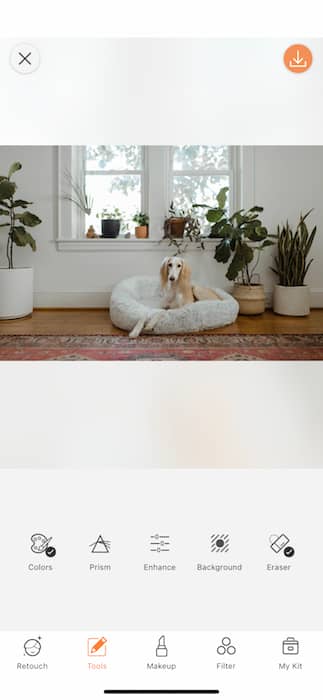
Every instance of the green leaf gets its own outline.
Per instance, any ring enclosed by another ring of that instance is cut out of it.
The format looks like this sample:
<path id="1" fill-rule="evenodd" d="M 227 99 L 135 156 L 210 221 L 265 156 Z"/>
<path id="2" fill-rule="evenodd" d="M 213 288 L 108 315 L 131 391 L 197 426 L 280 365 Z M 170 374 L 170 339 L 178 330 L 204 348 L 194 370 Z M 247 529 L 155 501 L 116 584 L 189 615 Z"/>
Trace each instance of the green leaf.
<path id="1" fill-rule="evenodd" d="M 231 255 L 231 252 L 230 243 L 227 239 L 223 239 L 216 247 L 214 257 L 218 262 L 227 263 Z"/>
<path id="2" fill-rule="evenodd" d="M 222 238 L 230 236 L 233 230 L 230 224 L 228 224 L 226 219 L 224 219 L 212 225 L 210 234 L 209 238 Z M 228 228 L 226 227 L 229 227 L 231 233 L 228 233 Z"/>
<path id="3" fill-rule="evenodd" d="M 264 208 L 259 206 L 255 206 L 253 207 L 248 211 L 253 212 L 257 212 L 259 213 L 263 211 L 264 209 Z"/>
<path id="4" fill-rule="evenodd" d="M 245 243 L 243 243 L 238 246 L 231 262 L 227 271 L 226 276 L 230 281 L 234 281 L 237 277 L 240 272 L 253 260 L 254 254 L 252 249 Z"/>
<path id="5" fill-rule="evenodd" d="M 225 212 L 224 211 L 223 209 L 211 209 L 207 212 L 206 217 L 207 221 L 211 223 L 215 223 L 219 221 L 223 216 Z"/>
<path id="6" fill-rule="evenodd" d="M 41 219 L 37 216 L 28 211 L 27 211 L 20 214 L 16 215 L 16 219 L 20 221 L 24 226 L 33 227 L 38 225 L 41 223 Z"/>
<path id="7" fill-rule="evenodd" d="M 9 182 L 9 180 L 2 180 L 0 183 L 0 201 L 10 199 L 14 194 L 16 190 L 16 184 L 12 182 Z"/>
<path id="8" fill-rule="evenodd" d="M 15 208 L 16 207 L 20 207 L 26 209 L 28 206 L 33 204 L 33 202 L 29 202 L 24 200 L 19 199 L 14 201 L 13 202 L 12 206 Z"/>
<path id="9" fill-rule="evenodd" d="M 225 209 L 227 198 L 227 192 L 229 191 L 229 187 L 223 187 L 219 192 L 216 198 L 220 209 Z"/>
<path id="10" fill-rule="evenodd" d="M 36 251 L 36 243 L 34 239 L 31 234 L 26 231 L 23 226 L 14 227 L 12 237 L 15 244 L 19 247 L 24 247 L 28 245 L 32 248 L 33 251 Z"/>
<path id="11" fill-rule="evenodd" d="M 8 173 L 8 179 L 10 179 L 13 174 L 18 171 L 22 169 L 22 166 L 20 162 L 14 162 L 11 166 Z"/>
<path id="12" fill-rule="evenodd" d="M 10 213 L 9 211 L 4 209 L 0 208 L 0 215 L 9 215 Z"/>
<path id="13" fill-rule="evenodd" d="M 244 228 L 244 235 L 250 240 L 256 242 L 262 241 L 267 238 L 268 233 L 266 228 L 261 226 L 256 228 L 252 226 Z"/>

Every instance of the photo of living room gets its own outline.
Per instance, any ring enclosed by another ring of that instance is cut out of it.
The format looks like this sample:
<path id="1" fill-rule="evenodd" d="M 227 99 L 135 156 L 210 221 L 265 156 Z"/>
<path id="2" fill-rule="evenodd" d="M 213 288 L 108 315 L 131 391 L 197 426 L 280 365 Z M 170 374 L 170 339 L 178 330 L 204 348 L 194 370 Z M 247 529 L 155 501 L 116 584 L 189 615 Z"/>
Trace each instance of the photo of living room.
<path id="1" fill-rule="evenodd" d="M 246 146 L 210 145 L 149 146 L 131 145 L 86 145 L 78 146 L 0 146 L 0 360 L 323 360 L 323 146 Z"/>

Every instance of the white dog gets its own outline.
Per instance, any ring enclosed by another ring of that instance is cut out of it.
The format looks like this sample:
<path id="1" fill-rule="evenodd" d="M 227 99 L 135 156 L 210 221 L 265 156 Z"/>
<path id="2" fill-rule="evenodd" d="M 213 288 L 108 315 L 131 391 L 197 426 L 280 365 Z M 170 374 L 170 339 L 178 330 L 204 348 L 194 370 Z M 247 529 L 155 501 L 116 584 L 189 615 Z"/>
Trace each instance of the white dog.
<path id="1" fill-rule="evenodd" d="M 173 309 L 178 308 L 188 303 L 193 303 L 194 299 L 191 282 L 191 269 L 188 264 L 183 258 L 174 256 L 165 258 L 162 263 L 160 271 L 162 295 L 162 308 L 167 309 Z"/>
<path id="2" fill-rule="evenodd" d="M 191 269 L 187 262 L 181 257 L 173 256 L 164 258 L 160 269 L 161 289 L 161 309 L 176 309 L 187 304 L 193 303 L 195 300 L 220 299 L 213 290 L 191 285 Z M 129 337 L 134 338 L 138 337 L 144 328 L 148 332 L 153 330 L 162 312 L 157 310 L 153 315 L 146 316 L 145 318 L 139 319 L 135 326 L 129 334 Z"/>

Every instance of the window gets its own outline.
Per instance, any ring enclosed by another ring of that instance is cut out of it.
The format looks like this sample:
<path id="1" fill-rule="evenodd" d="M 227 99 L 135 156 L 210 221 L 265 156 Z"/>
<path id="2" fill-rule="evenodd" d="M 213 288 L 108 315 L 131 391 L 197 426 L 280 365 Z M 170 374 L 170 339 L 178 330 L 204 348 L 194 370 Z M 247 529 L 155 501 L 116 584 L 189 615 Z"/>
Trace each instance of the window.
<path id="1" fill-rule="evenodd" d="M 59 149 L 60 195 L 60 218 L 59 241 L 85 241 L 85 233 L 92 224 L 97 233 L 101 233 L 100 217 L 103 210 L 111 212 L 116 208 L 122 212 L 122 229 L 117 242 L 103 240 L 103 245 L 120 248 L 119 243 L 130 237 L 135 243 L 133 215 L 140 210 L 149 215 L 149 242 L 160 241 L 163 235 L 163 228 L 172 200 L 176 209 L 190 210 L 194 203 L 213 204 L 218 191 L 225 186 L 230 187 L 229 207 L 237 209 L 241 207 L 240 148 L 223 145 L 188 145 L 166 146 L 114 145 L 89 145 L 78 147 L 63 147 Z M 91 214 L 86 214 L 71 201 L 71 190 L 66 198 L 66 172 L 72 174 L 73 180 L 83 188 L 91 199 Z M 209 229 L 203 210 L 198 210 L 202 223 L 202 231 L 207 235 Z"/>
<path id="2" fill-rule="evenodd" d="M 93 200 L 91 215 L 86 216 L 86 228 L 91 224 L 98 230 L 98 222 L 97 217 L 104 209 L 111 213 L 116 208 L 122 211 L 123 229 L 133 233 L 135 225 L 132 220 L 135 213 L 143 209 L 144 173 L 144 147 L 133 145 L 103 145 L 99 146 L 85 146 L 84 151 L 84 171 L 86 191 Z"/>
<path id="3" fill-rule="evenodd" d="M 228 146 L 186 145 L 172 147 L 172 197 L 175 208 L 187 210 L 191 208 L 192 203 L 214 203 L 216 195 L 223 186 L 230 186 L 230 150 Z"/>

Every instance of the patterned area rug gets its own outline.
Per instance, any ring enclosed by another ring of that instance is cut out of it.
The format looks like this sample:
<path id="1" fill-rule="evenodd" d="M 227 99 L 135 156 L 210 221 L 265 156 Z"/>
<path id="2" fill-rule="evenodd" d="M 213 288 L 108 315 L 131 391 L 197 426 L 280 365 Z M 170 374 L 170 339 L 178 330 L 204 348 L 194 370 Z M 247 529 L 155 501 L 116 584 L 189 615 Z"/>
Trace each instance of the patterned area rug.
<path id="1" fill-rule="evenodd" d="M 25 360 L 34 361 L 135 361 L 159 360 L 176 361 L 213 361 L 217 360 L 236 361 L 275 361 L 284 360 L 288 361 L 323 360 L 323 334 L 301 335 L 223 335 L 204 335 L 160 336 L 144 336 L 133 340 L 125 336 L 0 336 L 0 360 L 13 361 Z"/>

